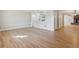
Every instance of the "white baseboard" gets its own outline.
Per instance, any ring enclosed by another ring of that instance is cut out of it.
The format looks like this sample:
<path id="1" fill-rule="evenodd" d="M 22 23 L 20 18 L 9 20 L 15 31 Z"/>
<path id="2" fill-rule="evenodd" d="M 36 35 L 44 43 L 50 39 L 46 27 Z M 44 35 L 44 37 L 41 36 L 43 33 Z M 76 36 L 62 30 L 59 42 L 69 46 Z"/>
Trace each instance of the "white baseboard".
<path id="1" fill-rule="evenodd" d="M 8 27 L 8 26 L 0 28 L 0 31 L 3 31 L 16 29 L 25 28 L 30 27 L 32 26 L 26 26 L 22 25 L 20 26 L 16 26 Z M 53 27 L 52 29 L 43 27 L 35 27 L 37 28 L 47 30 L 54 31 Z"/>
<path id="2" fill-rule="evenodd" d="M 22 25 L 18 27 L 17 26 L 7 27 L 0 28 L 0 31 L 12 30 L 15 29 L 26 28 L 31 26 L 22 26 Z"/>
<path id="3" fill-rule="evenodd" d="M 52 28 L 40 27 L 34 27 L 37 28 L 46 30 L 53 31 L 54 31 L 54 30 L 53 26 Z"/>

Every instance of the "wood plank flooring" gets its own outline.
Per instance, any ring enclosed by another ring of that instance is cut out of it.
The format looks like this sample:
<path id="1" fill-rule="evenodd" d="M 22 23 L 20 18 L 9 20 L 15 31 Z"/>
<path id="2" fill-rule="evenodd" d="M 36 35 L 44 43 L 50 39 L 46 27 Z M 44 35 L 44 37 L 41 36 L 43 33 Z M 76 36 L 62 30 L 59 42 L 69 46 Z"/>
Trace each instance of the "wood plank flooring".
<path id="1" fill-rule="evenodd" d="M 54 32 L 52 31 L 43 30 L 35 28 L 26 28 L 13 30 L 5 31 L 1 31 L 0 34 L 0 48 L 75 48 L 79 47 L 79 25 L 72 25 L 74 26 L 70 26 L 60 29 L 62 30 L 58 30 Z"/>

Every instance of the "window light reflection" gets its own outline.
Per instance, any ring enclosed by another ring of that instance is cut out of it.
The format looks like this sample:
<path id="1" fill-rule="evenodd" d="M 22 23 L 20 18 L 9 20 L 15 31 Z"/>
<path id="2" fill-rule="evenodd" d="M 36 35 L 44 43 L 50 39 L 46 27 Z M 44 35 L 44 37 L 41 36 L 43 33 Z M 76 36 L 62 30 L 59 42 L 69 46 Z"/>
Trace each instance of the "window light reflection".
<path id="1" fill-rule="evenodd" d="M 29 36 L 27 35 L 19 35 L 15 36 L 15 38 L 24 38 Z"/>

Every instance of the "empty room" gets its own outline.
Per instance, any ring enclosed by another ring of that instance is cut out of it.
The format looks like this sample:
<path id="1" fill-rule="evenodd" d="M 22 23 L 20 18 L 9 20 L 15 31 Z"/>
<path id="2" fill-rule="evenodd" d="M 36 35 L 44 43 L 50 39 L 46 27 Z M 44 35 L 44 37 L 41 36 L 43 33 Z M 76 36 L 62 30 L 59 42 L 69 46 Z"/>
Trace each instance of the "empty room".
<path id="1" fill-rule="evenodd" d="M 77 10 L 0 10 L 0 48 L 75 48 L 79 47 L 79 34 L 78 36 L 79 30 L 79 11 Z"/>

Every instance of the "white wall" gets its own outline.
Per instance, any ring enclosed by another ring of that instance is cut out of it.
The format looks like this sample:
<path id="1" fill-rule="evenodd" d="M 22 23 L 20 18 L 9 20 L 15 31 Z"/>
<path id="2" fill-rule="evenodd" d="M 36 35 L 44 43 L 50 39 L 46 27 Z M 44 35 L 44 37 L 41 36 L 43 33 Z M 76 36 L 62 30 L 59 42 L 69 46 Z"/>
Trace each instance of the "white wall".
<path id="1" fill-rule="evenodd" d="M 2 10 L 4 11 L 0 11 L 0 30 L 3 30 L 12 29 L 26 27 L 30 27 L 31 17 L 31 16 L 30 12 L 29 12 L 22 10 L 12 10 L 14 11 L 10 10 Z"/>
<path id="2" fill-rule="evenodd" d="M 64 25 L 64 17 L 63 13 L 59 13 L 59 28 L 62 28 Z"/>
<path id="3" fill-rule="evenodd" d="M 55 10 L 54 13 L 54 30 L 58 29 L 59 27 L 58 28 L 59 23 L 58 20 L 59 16 L 58 18 L 59 15 L 57 14 L 59 14 L 57 10 Z"/>
<path id="4" fill-rule="evenodd" d="M 46 16 L 46 20 L 44 21 L 40 21 L 39 18 L 39 13 L 33 13 L 22 10 L 3 10 L 1 11 L 0 9 L 0 30 L 7 30 L 20 28 L 27 27 L 31 27 L 31 26 L 42 29 L 51 30 L 53 31 L 54 29 L 54 11 L 44 11 L 44 12 Z M 32 14 L 32 19 L 31 17 Z M 31 20 L 32 20 L 32 21 L 31 22 Z"/>
<path id="5" fill-rule="evenodd" d="M 70 24 L 73 23 L 73 17 L 68 15 L 64 15 L 64 26 L 72 25 Z"/>
<path id="6" fill-rule="evenodd" d="M 54 29 L 56 30 L 62 28 L 64 25 L 64 18 L 63 13 L 58 10 L 56 10 L 54 11 L 54 15 L 55 23 L 54 21 L 55 25 L 54 23 Z"/>
<path id="7" fill-rule="evenodd" d="M 49 12 L 44 12 L 44 13 L 46 16 L 46 20 L 44 21 L 40 21 L 39 18 L 39 13 L 33 13 L 32 16 L 32 26 L 38 28 L 42 29 L 51 30 L 53 31 L 54 29 L 54 11 L 47 11 Z"/>

